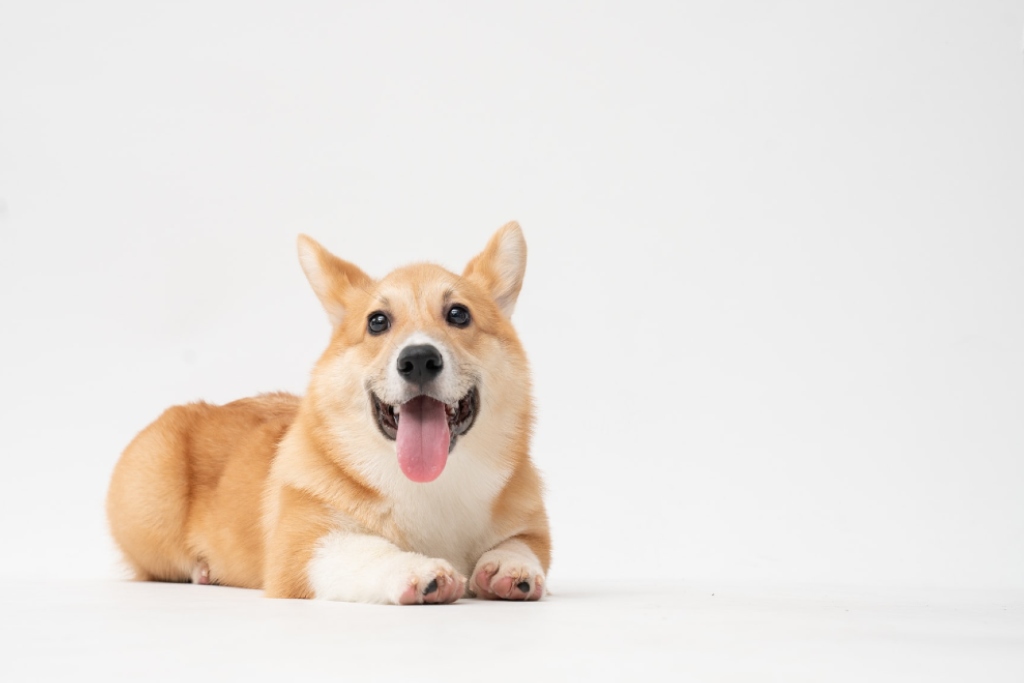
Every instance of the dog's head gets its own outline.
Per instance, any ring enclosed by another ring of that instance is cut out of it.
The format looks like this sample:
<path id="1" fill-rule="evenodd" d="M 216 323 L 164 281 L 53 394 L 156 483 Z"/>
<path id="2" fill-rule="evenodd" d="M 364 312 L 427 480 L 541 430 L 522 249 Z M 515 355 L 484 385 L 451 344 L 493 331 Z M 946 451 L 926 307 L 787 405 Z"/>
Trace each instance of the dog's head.
<path id="1" fill-rule="evenodd" d="M 510 223 L 501 228 L 459 276 L 433 264 L 416 264 L 398 269 L 377 281 L 354 265 L 337 258 L 307 236 L 299 237 L 300 263 L 334 327 L 331 343 L 314 372 L 309 392 L 317 413 L 346 454 L 370 468 L 386 468 L 388 464 L 374 461 L 386 452 L 395 457 L 404 475 L 415 482 L 429 482 L 440 476 L 456 443 L 472 441 L 478 433 L 485 433 L 491 451 L 513 448 L 514 433 L 529 431 L 530 392 L 526 360 L 510 320 L 522 284 L 526 261 L 526 245 L 518 224 Z"/>

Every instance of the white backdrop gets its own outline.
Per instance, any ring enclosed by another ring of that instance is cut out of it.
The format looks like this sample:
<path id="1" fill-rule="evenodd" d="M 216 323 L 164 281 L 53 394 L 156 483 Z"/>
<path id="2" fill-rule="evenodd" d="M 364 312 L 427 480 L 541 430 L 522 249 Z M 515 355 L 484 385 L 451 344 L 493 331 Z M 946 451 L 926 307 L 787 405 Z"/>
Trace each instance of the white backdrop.
<path id="1" fill-rule="evenodd" d="M 1024 69 L 1020 2 L 892 2 L 510 3 L 204 3 L 3 3 L 0 7 L 0 525 L 3 577 L 115 576 L 117 569 L 101 508 L 109 471 L 130 437 L 169 404 L 196 399 L 223 401 L 265 390 L 301 390 L 328 336 L 327 323 L 297 264 L 294 241 L 301 230 L 376 275 L 412 259 L 431 259 L 457 269 L 509 218 L 522 222 L 530 248 L 527 282 L 515 318 L 534 366 L 538 408 L 535 458 L 546 475 L 556 548 L 552 577 L 704 578 L 1024 587 Z"/>

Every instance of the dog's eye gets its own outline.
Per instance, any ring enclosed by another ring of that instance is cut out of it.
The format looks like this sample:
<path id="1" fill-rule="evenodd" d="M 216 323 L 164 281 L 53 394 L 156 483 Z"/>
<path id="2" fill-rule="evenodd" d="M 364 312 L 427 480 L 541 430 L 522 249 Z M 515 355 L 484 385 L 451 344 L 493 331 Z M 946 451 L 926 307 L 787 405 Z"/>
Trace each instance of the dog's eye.
<path id="1" fill-rule="evenodd" d="M 377 335 L 387 331 L 390 327 L 390 320 L 386 314 L 377 310 L 368 317 L 368 330 L 370 334 Z"/>
<path id="2" fill-rule="evenodd" d="M 470 321 L 470 315 L 468 309 L 461 305 L 456 304 L 450 308 L 446 316 L 447 322 L 451 325 L 458 327 L 466 327 Z"/>

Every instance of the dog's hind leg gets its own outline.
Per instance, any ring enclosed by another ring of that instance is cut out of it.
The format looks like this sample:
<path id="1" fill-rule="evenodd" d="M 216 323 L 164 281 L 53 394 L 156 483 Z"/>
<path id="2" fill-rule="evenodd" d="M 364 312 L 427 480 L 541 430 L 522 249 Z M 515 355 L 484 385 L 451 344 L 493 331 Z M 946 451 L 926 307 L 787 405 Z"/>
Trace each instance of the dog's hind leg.
<path id="1" fill-rule="evenodd" d="M 212 583 L 210 576 L 210 570 L 208 565 L 205 560 L 200 559 L 193 568 L 191 574 L 191 582 L 194 584 L 207 585 Z"/>
<path id="2" fill-rule="evenodd" d="M 188 547 L 186 526 L 190 507 L 189 450 L 189 433 L 197 406 L 178 406 L 168 410 L 130 443 L 115 468 L 107 498 L 108 519 L 113 537 L 138 579 L 181 582 L 189 580 L 197 559 Z"/>

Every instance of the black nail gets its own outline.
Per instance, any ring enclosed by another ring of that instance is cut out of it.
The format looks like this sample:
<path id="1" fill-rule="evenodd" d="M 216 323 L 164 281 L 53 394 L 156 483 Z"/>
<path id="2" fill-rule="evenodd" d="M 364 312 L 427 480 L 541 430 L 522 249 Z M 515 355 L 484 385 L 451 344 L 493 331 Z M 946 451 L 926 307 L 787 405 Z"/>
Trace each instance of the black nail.
<path id="1" fill-rule="evenodd" d="M 436 578 L 429 583 L 423 593 L 423 595 L 430 595 L 438 590 L 438 583 Z"/>
<path id="2" fill-rule="evenodd" d="M 521 581 L 516 586 L 521 592 L 529 594 L 530 590 L 530 584 L 526 581 Z"/>

